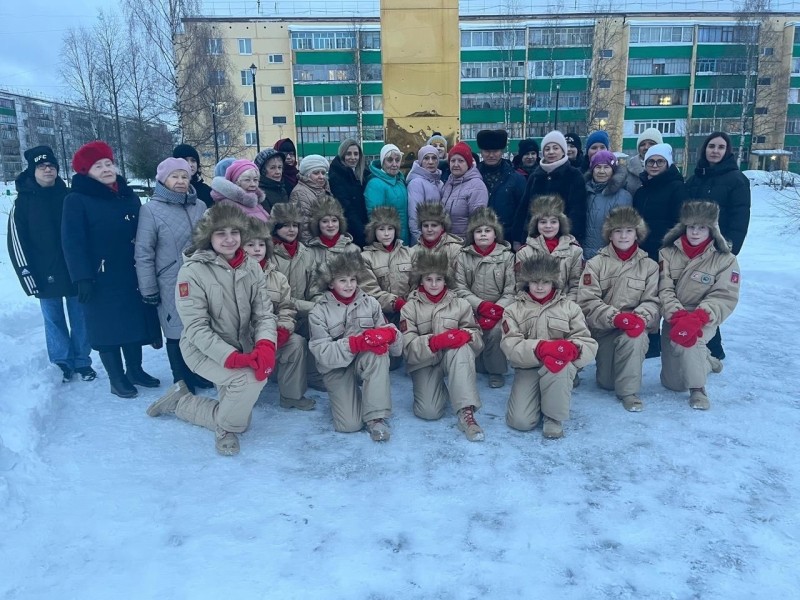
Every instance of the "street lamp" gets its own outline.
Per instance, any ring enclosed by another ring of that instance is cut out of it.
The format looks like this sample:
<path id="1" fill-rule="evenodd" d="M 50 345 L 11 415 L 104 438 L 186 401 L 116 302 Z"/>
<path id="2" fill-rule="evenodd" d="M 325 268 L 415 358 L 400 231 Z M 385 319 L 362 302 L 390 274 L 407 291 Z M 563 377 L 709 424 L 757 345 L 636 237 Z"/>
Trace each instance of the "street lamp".
<path id="1" fill-rule="evenodd" d="M 553 130 L 558 130 L 558 115 L 559 111 L 560 89 L 560 83 L 557 83 L 556 86 L 555 112 L 555 113 Z"/>
<path id="2" fill-rule="evenodd" d="M 323 156 L 326 156 L 326 139 L 324 134 L 323 133 L 321 137 L 322 139 L 322 148 Z"/>
<path id="3" fill-rule="evenodd" d="M 259 130 L 258 115 L 257 104 L 256 81 L 256 74 L 257 68 L 254 63 L 250 65 L 250 70 L 252 78 L 254 112 L 255 124 L 256 140 L 257 152 L 260 152 L 260 141 Z"/>
<path id="4" fill-rule="evenodd" d="M 213 134 L 214 147 L 215 157 L 215 164 L 219 163 L 219 149 L 217 128 L 216 113 L 217 103 L 215 102 L 210 103 L 211 109 L 212 122 Z"/>

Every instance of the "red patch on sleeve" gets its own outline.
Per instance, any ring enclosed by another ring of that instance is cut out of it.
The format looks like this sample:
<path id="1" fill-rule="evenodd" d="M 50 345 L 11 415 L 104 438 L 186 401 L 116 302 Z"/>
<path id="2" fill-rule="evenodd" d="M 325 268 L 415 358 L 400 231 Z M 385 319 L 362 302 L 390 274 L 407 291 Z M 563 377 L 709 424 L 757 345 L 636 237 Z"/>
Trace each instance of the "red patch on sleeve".
<path id="1" fill-rule="evenodd" d="M 407 330 L 407 322 L 405 319 L 401 319 L 399 325 L 399 330 L 404 334 Z"/>
<path id="2" fill-rule="evenodd" d="M 504 321 L 503 319 L 502 324 L 503 333 L 508 334 L 509 331 L 509 327 L 505 319 Z"/>
<path id="3" fill-rule="evenodd" d="M 189 296 L 189 286 L 188 282 L 182 282 L 178 284 L 179 290 L 179 295 L 182 299 Z"/>
<path id="4" fill-rule="evenodd" d="M 583 275 L 583 284 L 586 285 L 591 285 L 592 281 L 591 274 L 587 273 Z"/>
<path id="5" fill-rule="evenodd" d="M 659 272 L 663 272 L 664 262 L 663 260 L 659 260 Z"/>
<path id="6" fill-rule="evenodd" d="M 519 272 L 521 267 L 521 263 L 520 261 L 516 261 L 514 265 L 514 270 L 517 272 Z"/>
<path id="7" fill-rule="evenodd" d="M 730 279 L 731 283 L 738 284 L 739 284 L 740 280 L 740 275 L 738 272 L 734 271 L 731 273 L 731 277 Z"/>

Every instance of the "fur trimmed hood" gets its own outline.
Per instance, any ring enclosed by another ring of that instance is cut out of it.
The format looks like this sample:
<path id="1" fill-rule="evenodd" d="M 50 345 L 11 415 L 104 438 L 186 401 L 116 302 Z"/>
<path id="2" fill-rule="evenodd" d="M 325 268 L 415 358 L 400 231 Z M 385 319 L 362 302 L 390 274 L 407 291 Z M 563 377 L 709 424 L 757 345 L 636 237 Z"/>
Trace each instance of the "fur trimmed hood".
<path id="1" fill-rule="evenodd" d="M 299 207 L 295 202 L 280 202 L 273 205 L 268 224 L 271 236 L 274 236 L 278 225 L 283 225 L 293 223 L 299 227 L 303 220 Z"/>
<path id="2" fill-rule="evenodd" d="M 338 254 L 332 255 L 330 260 L 326 262 L 324 261 L 317 267 L 316 274 L 316 278 L 319 289 L 323 291 L 328 290 L 332 281 L 338 277 L 350 275 L 354 275 L 360 285 L 365 279 L 366 271 L 366 267 L 360 253 L 352 252 L 345 252 Z"/>
<path id="3" fill-rule="evenodd" d="M 496 237 L 496 243 L 499 245 L 504 242 L 504 229 L 495 211 L 489 207 L 480 207 L 470 215 L 468 226 L 465 238 L 465 245 L 470 246 L 474 244 L 474 231 L 480 227 L 487 226 L 494 229 Z"/>
<path id="4" fill-rule="evenodd" d="M 607 216 L 603 224 L 602 233 L 602 237 L 606 243 L 610 243 L 610 236 L 614 229 L 630 227 L 635 229 L 636 233 L 637 243 L 640 244 L 646 239 L 649 233 L 649 229 L 645 222 L 636 209 L 631 206 L 620 206 L 612 209 Z"/>
<path id="5" fill-rule="evenodd" d="M 416 251 L 414 258 L 411 272 L 409 276 L 409 285 L 413 289 L 419 286 L 423 278 L 428 275 L 434 273 L 440 274 L 444 276 L 447 287 L 453 289 L 454 283 L 449 258 L 446 252 L 442 251 L 432 251 L 421 248 Z"/>
<path id="6" fill-rule="evenodd" d="M 387 225 L 395 228 L 395 240 L 399 239 L 399 235 L 401 231 L 401 221 L 398 211 L 392 206 L 386 205 L 382 205 L 373 209 L 368 223 L 365 228 L 365 237 L 368 244 L 372 244 L 376 240 L 375 233 L 378 228 L 382 225 Z"/>
<path id="7" fill-rule="evenodd" d="M 610 196 L 615 194 L 621 189 L 625 188 L 627 180 L 627 170 L 618 166 L 599 195 Z M 594 193 L 593 185 L 594 183 L 592 176 L 591 170 L 584 175 L 587 186 L 587 191 Z"/>
<path id="8" fill-rule="evenodd" d="M 561 289 L 562 283 L 560 273 L 560 263 L 558 258 L 540 253 L 537 253 L 532 256 L 524 259 L 521 263 L 516 277 L 517 281 L 526 285 L 531 282 L 540 281 L 547 281 L 552 283 L 555 289 Z"/>
<path id="9" fill-rule="evenodd" d="M 332 198 L 326 197 L 320 201 L 313 203 L 311 207 L 309 227 L 313 237 L 320 237 L 319 221 L 326 216 L 335 216 L 339 221 L 339 233 L 343 234 L 347 233 L 347 223 L 342 206 L 338 201 Z"/>
<path id="10" fill-rule="evenodd" d="M 254 218 L 249 218 L 247 232 L 242 232 L 242 247 L 249 241 L 259 239 L 265 241 L 266 245 L 266 257 L 268 260 L 273 258 L 274 252 L 274 245 L 272 241 L 272 232 L 269 224 Z"/>
<path id="11" fill-rule="evenodd" d="M 224 200 L 228 200 L 247 207 L 252 208 L 264 201 L 265 194 L 259 187 L 253 192 L 247 192 L 236 184 L 223 177 L 214 177 L 211 184 L 212 191 L 211 194 L 213 199 L 217 202 Z"/>
<path id="12" fill-rule="evenodd" d="M 540 235 L 538 229 L 538 222 L 541 218 L 548 217 L 556 217 L 559 221 L 559 229 L 558 236 L 570 235 L 571 224 L 569 219 L 564 212 L 564 202 L 560 196 L 554 194 L 536 197 L 530 208 L 530 218 L 528 230 L 529 237 L 537 237 Z"/>
<path id="13" fill-rule="evenodd" d="M 417 221 L 421 229 L 422 222 L 429 221 L 439 222 L 442 225 L 445 232 L 449 233 L 452 223 L 449 215 L 445 210 L 443 204 L 435 202 L 423 202 L 417 205 Z"/>
<path id="14" fill-rule="evenodd" d="M 214 231 L 226 228 L 238 229 L 243 240 L 248 235 L 249 225 L 249 218 L 236 206 L 228 204 L 216 204 L 206 211 L 195 227 L 192 237 L 192 244 L 184 253 L 187 257 L 199 250 L 212 250 L 211 238 Z"/>
<path id="15" fill-rule="evenodd" d="M 718 222 L 719 218 L 719 205 L 713 202 L 703 201 L 690 201 L 684 203 L 681 208 L 680 221 L 664 237 L 662 247 L 669 247 L 685 233 L 688 225 L 704 225 L 708 227 L 716 249 L 722 253 L 731 253 L 731 246 L 721 234 Z"/>

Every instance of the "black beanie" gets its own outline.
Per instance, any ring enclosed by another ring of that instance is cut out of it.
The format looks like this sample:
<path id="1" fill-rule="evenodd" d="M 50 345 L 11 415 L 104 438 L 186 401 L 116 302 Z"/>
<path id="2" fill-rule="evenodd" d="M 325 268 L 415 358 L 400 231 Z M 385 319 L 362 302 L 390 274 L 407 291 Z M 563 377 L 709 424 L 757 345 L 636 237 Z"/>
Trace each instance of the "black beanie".
<path id="1" fill-rule="evenodd" d="M 54 152 L 51 147 L 43 145 L 28 149 L 24 152 L 24 156 L 28 163 L 27 170 L 32 174 L 35 170 L 37 165 L 41 163 L 49 163 L 55 165 L 57 172 L 59 169 L 59 164 Z"/>
<path id="2" fill-rule="evenodd" d="M 199 168 L 200 160 L 199 155 L 196 149 L 192 146 L 188 144 L 179 144 L 173 149 L 172 158 L 187 158 L 189 157 L 194 158 Z"/>
<path id="3" fill-rule="evenodd" d="M 482 150 L 503 150 L 506 148 L 508 139 L 508 134 L 506 130 L 490 130 L 486 129 L 478 132 L 476 138 L 477 145 Z"/>
<path id="4" fill-rule="evenodd" d="M 518 146 L 518 155 L 523 156 L 529 152 L 533 151 L 539 154 L 540 150 L 538 143 L 534 139 L 529 138 L 520 140 Z"/>
<path id="5" fill-rule="evenodd" d="M 568 145 L 572 145 L 576 148 L 579 153 L 581 152 L 582 148 L 581 138 L 575 132 L 570 132 L 565 135 L 565 138 Z"/>

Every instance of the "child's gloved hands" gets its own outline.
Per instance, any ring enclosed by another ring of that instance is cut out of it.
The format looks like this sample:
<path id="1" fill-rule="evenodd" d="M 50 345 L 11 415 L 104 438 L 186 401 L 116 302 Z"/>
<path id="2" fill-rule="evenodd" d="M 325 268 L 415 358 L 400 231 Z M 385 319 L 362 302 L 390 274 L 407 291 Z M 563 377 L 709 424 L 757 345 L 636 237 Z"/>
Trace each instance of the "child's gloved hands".
<path id="1" fill-rule="evenodd" d="M 406 299 L 405 301 L 402 297 L 398 297 L 394 300 L 393 305 L 393 307 L 394 311 L 399 313 L 404 305 L 406 304 Z"/>
<path id="2" fill-rule="evenodd" d="M 479 316 L 477 319 L 478 324 L 482 330 L 486 331 L 491 329 L 496 326 L 499 321 L 488 317 Z"/>
<path id="3" fill-rule="evenodd" d="M 569 363 L 567 361 L 550 356 L 546 356 L 542 361 L 544 365 L 550 372 L 554 373 L 558 373 L 566 367 Z"/>
<path id="4" fill-rule="evenodd" d="M 391 327 L 382 327 L 380 328 L 375 328 L 364 331 L 363 335 L 367 344 L 371 346 L 380 346 L 385 345 L 387 346 L 393 343 L 396 339 L 396 330 Z"/>
<path id="5" fill-rule="evenodd" d="M 535 355 L 543 362 L 546 357 L 550 357 L 556 359 L 571 362 L 580 356 L 580 352 L 577 346 L 572 342 L 568 340 L 547 340 L 539 342 L 535 351 Z"/>
<path id="6" fill-rule="evenodd" d="M 432 352 L 437 352 L 444 349 L 457 349 L 471 341 L 471 333 L 462 329 L 449 329 L 439 334 L 433 335 L 429 340 L 428 345 Z"/>
<path id="7" fill-rule="evenodd" d="M 274 343 L 268 340 L 259 340 L 256 344 L 254 349 L 251 355 L 255 363 L 254 369 L 255 371 L 255 376 L 258 381 L 263 381 L 271 375 L 274 369 L 276 360 L 276 348 Z"/>
<path id="8" fill-rule="evenodd" d="M 504 313 L 504 308 L 501 306 L 491 302 L 484 301 L 479 304 L 477 311 L 479 316 L 494 320 L 496 322 L 500 320 Z"/>
<path id="9" fill-rule="evenodd" d="M 646 325 L 644 319 L 632 312 L 622 312 L 614 316 L 613 323 L 616 328 L 622 330 L 630 337 L 636 338 L 643 333 Z"/>
<path id="10" fill-rule="evenodd" d="M 388 344 L 380 345 L 371 345 L 366 339 L 364 333 L 356 336 L 351 336 L 348 341 L 351 352 L 355 354 L 365 352 L 371 352 L 378 355 L 384 354 L 388 352 Z"/>
<path id="11" fill-rule="evenodd" d="M 277 346 L 280 350 L 289 340 L 292 334 L 287 329 L 282 327 L 277 327 Z"/>
<path id="12" fill-rule="evenodd" d="M 255 368 L 255 362 L 250 353 L 242 353 L 234 350 L 225 360 L 224 367 L 228 369 Z"/>

